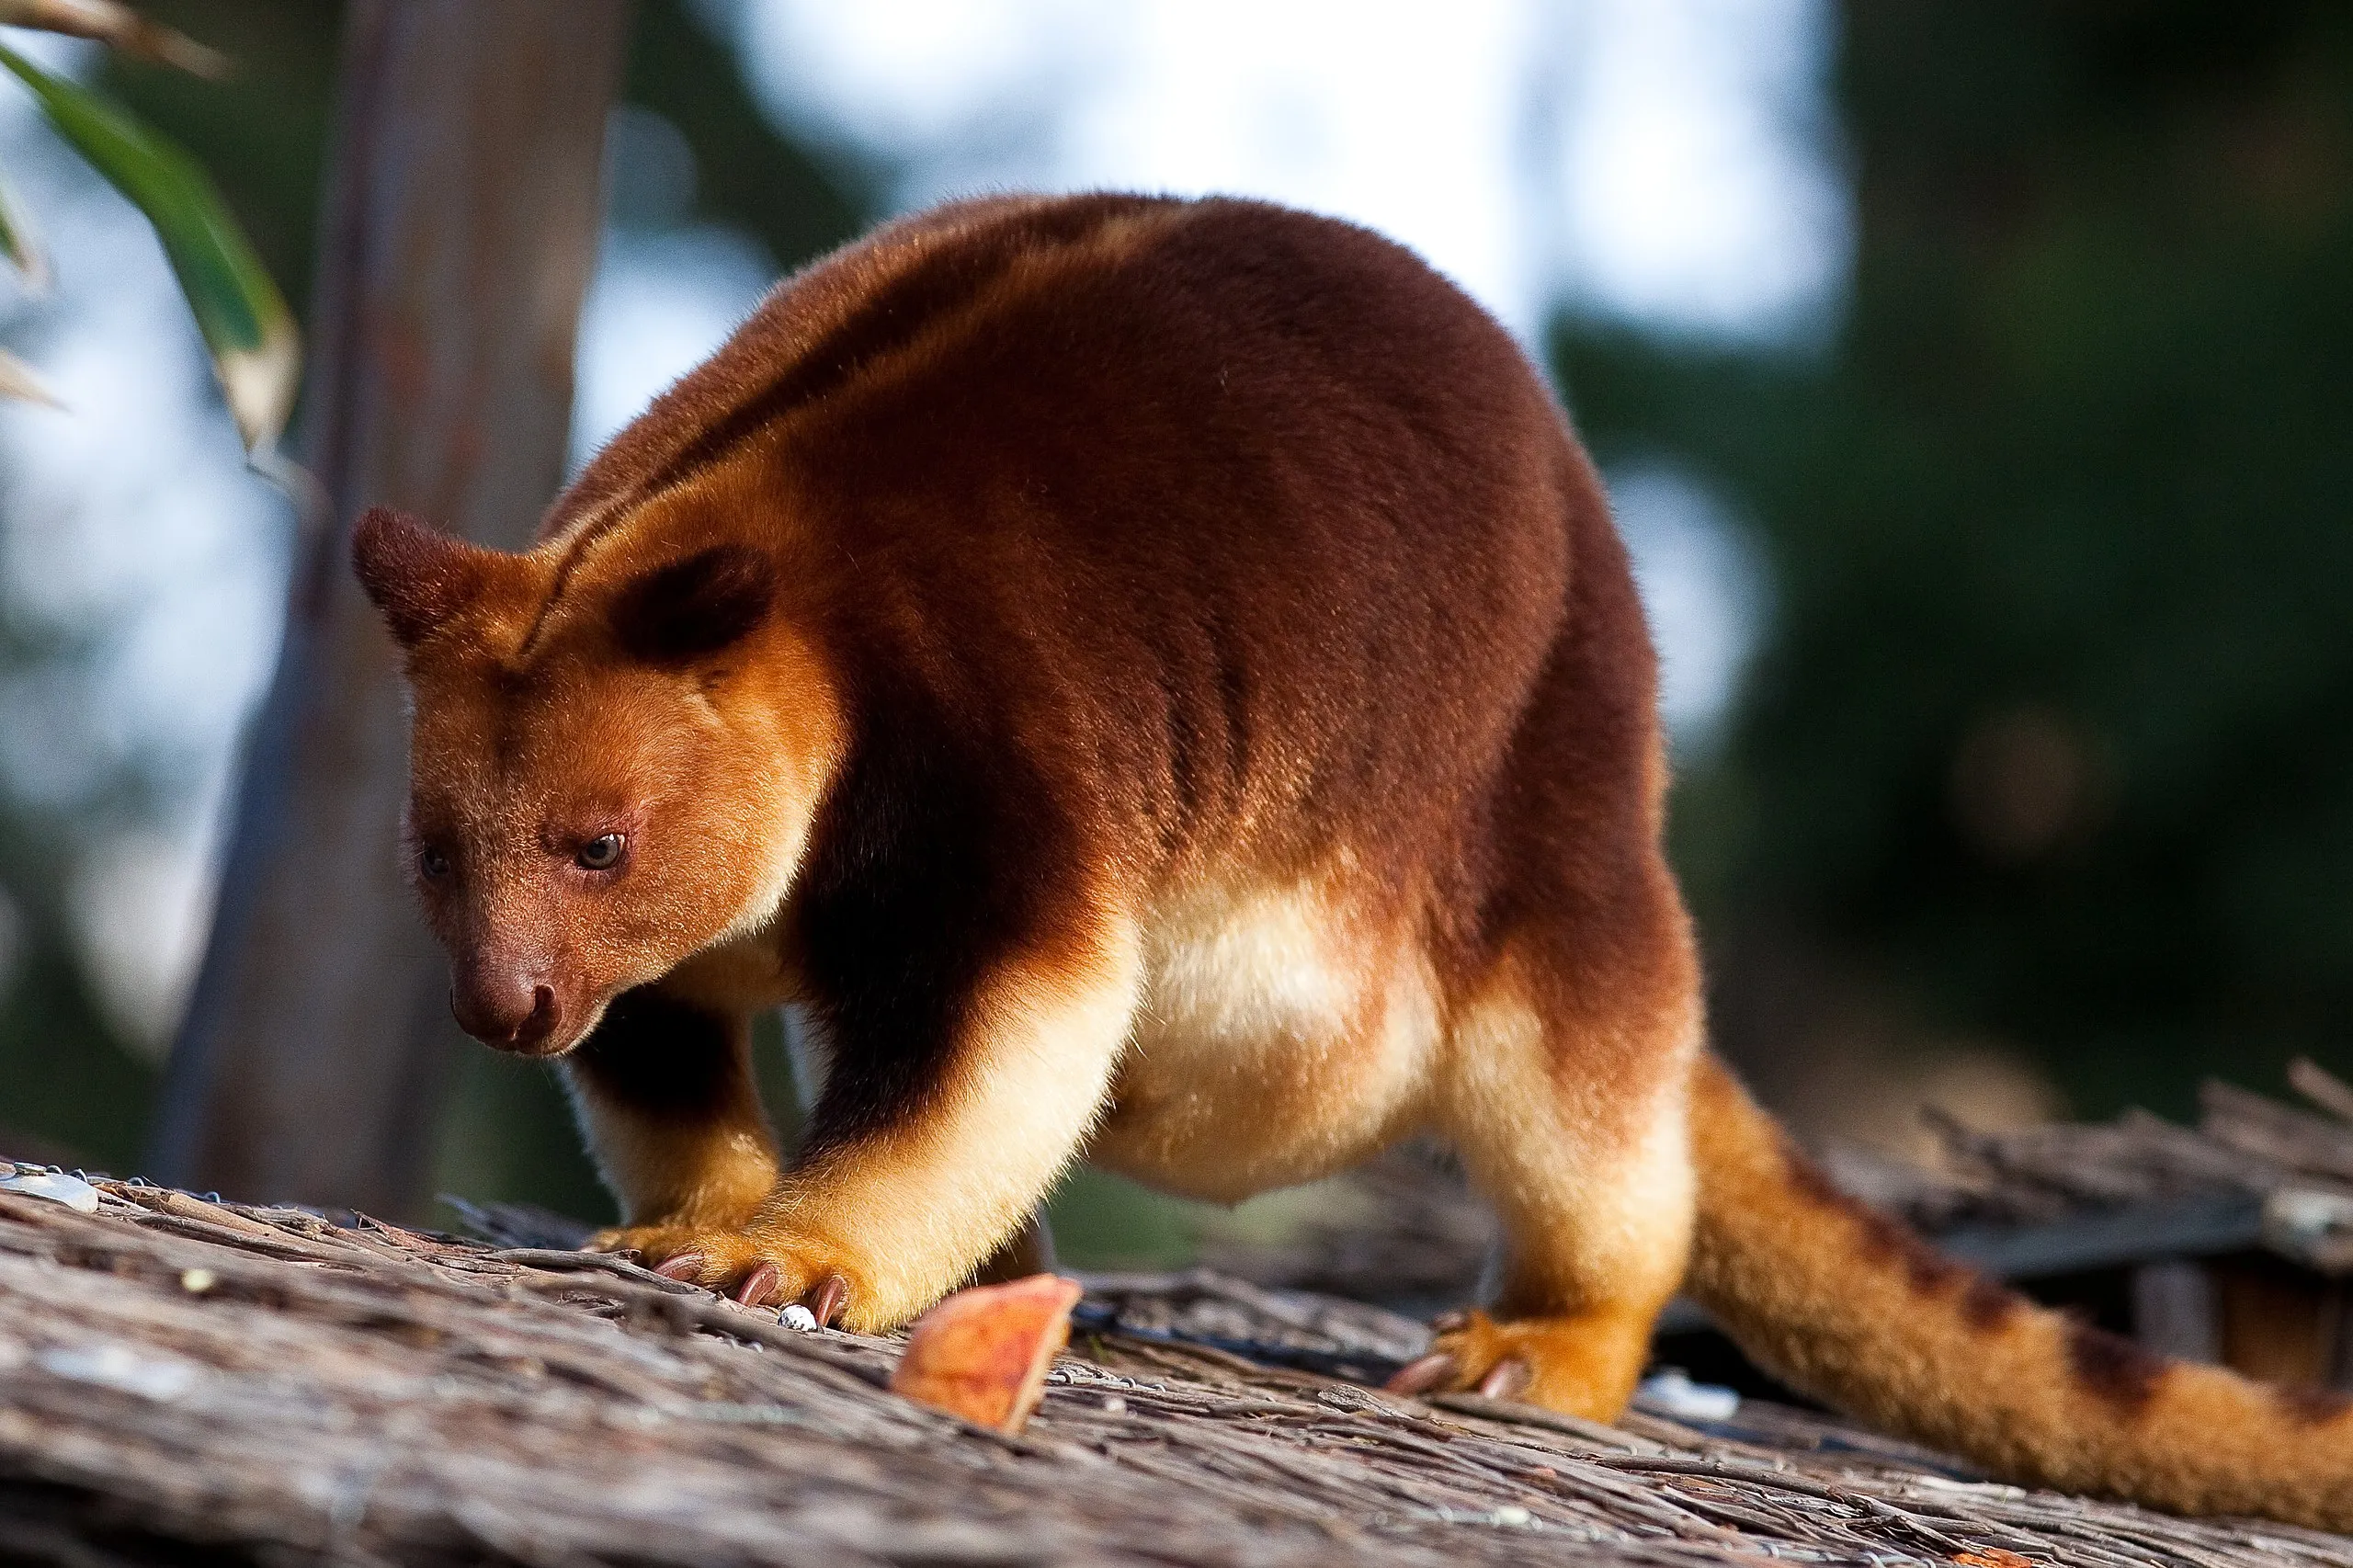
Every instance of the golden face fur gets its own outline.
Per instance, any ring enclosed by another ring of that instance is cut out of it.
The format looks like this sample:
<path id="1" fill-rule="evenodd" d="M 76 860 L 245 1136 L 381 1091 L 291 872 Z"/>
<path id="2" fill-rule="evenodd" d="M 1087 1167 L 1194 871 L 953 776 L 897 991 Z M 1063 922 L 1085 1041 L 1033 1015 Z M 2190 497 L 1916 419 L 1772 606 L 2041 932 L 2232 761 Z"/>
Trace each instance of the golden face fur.
<path id="1" fill-rule="evenodd" d="M 776 915 L 801 850 L 829 757 L 830 698 L 774 615 L 772 566 L 748 552 L 708 551 L 666 562 L 617 584 L 585 584 L 563 613 L 542 616 L 551 563 L 476 551 L 381 510 L 362 519 L 357 540 L 363 578 L 404 638 L 415 701 L 406 838 L 413 879 L 431 925 L 451 959 L 453 1010 L 468 1031 L 490 1045 L 537 1056 L 559 1056 L 585 1040 L 620 993 L 661 978 L 692 954 L 755 928 Z M 438 597 L 405 592 L 419 581 L 436 585 Z"/>
<path id="2" fill-rule="evenodd" d="M 1626 1403 L 1661 1305 L 1681 1287 L 1789 1381 L 2018 1478 L 2353 1528 L 2353 1414 L 2151 1357 L 1970 1278 L 1828 1188 L 1704 1051 L 1699 963 L 1661 843 L 1666 773 L 1643 612 L 1597 477 L 1542 382 L 1502 330 L 1406 252 L 1350 226 L 1248 202 L 1099 196 L 969 202 L 895 224 L 798 277 L 589 465 L 524 556 L 481 551 L 382 511 L 360 520 L 355 564 L 405 654 L 415 698 L 411 846 L 466 1027 L 500 1048 L 555 1057 L 626 1223 L 599 1241 L 754 1302 L 800 1295 L 865 1331 L 899 1324 L 984 1266 L 1074 1158 L 1219 1199 L 1318 1176 L 1417 1130 L 1450 1140 L 1509 1235 L 1497 1301 L 1448 1327 L 1403 1389 L 1474 1388 L 1606 1421 Z M 791 998 L 827 1061 L 806 1140 L 788 1161 L 774 1145 L 745 1062 L 752 1013 Z"/>

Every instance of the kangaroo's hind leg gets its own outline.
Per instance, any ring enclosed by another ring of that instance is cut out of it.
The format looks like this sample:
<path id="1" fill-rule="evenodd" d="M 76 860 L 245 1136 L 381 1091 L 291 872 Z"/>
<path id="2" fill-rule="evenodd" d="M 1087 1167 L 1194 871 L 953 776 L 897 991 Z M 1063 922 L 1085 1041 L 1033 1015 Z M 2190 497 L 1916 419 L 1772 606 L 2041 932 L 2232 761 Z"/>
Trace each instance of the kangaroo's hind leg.
<path id="1" fill-rule="evenodd" d="M 1655 1316 L 1683 1279 L 1696 1195 L 1688 1130 L 1688 1084 L 1700 1033 L 1695 970 L 1681 912 L 1661 868 L 1648 892 L 1610 911 L 1620 919 L 1647 904 L 1637 924 L 1598 942 L 1563 926 L 1529 931 L 1513 940 L 1458 1010 L 1438 1087 L 1437 1117 L 1504 1223 L 1507 1249 L 1502 1290 L 1492 1310 L 1444 1318 L 1431 1355 L 1399 1375 L 1397 1389 L 1474 1388 L 1601 1421 L 1619 1415 L 1641 1376 Z"/>

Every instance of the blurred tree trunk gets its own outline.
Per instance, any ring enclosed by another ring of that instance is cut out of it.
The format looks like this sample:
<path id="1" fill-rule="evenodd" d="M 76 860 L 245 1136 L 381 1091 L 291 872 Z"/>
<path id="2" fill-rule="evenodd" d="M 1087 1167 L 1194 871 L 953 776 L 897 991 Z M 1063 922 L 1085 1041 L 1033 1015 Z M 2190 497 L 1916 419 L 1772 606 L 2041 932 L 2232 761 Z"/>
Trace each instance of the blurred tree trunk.
<path id="1" fill-rule="evenodd" d="M 398 854 L 397 824 L 405 791 L 405 721 L 394 653 L 346 565 L 349 521 L 369 504 L 393 504 L 480 542 L 520 547 L 563 476 L 577 317 L 597 250 L 603 131 L 627 40 L 624 0 L 358 0 L 347 14 L 335 152 L 321 245 L 306 429 L 326 509 L 299 541 L 278 671 L 252 740 L 210 947 L 170 1064 L 152 1166 L 160 1178 L 256 1199 L 290 1199 L 401 1213 L 422 1199 L 450 1039 L 444 966 L 417 918 Z"/>

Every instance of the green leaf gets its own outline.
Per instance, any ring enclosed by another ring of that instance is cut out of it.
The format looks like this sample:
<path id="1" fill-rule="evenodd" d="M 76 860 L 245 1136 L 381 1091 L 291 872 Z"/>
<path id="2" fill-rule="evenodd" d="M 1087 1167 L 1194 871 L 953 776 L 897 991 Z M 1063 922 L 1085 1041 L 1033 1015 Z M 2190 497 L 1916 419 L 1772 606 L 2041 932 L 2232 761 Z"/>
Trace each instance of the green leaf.
<path id="1" fill-rule="evenodd" d="M 0 254 L 17 269 L 28 290 L 36 293 L 46 291 L 51 277 L 48 255 L 29 215 L 17 198 L 12 185 L 0 178 Z"/>
<path id="2" fill-rule="evenodd" d="M 54 128 L 112 185 L 153 223 L 210 352 L 230 406 L 249 449 L 275 443 L 290 414 L 300 370 L 299 335 L 286 303 L 202 169 L 186 153 L 122 109 L 77 84 L 51 74 L 1 44 L 0 62 L 30 87 Z"/>

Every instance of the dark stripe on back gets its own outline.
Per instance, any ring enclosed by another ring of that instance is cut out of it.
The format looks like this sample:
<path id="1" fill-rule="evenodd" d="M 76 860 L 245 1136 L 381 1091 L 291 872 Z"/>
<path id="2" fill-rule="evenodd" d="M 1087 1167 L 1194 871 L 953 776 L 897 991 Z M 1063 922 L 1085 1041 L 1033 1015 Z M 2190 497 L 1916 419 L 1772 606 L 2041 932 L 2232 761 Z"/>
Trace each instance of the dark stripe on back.
<path id="1" fill-rule="evenodd" d="M 560 599 L 582 554 L 639 506 L 705 471 L 785 415 L 820 401 L 980 299 L 1021 258 L 1083 241 L 1120 216 L 1176 205 L 1165 199 L 1106 194 L 1023 210 L 945 241 L 905 271 L 882 284 L 829 334 L 782 368 L 782 373 L 691 436 L 648 472 L 604 503 L 608 510 L 572 541 L 556 571 L 546 606 Z"/>
<path id="2" fill-rule="evenodd" d="M 1046 207 L 941 245 L 915 266 L 886 283 L 862 308 L 792 363 L 778 381 L 701 432 L 634 489 L 640 503 L 705 469 L 777 417 L 824 397 L 983 294 L 1021 257 L 1081 242 L 1118 216 L 1157 204 L 1149 198 L 1105 197 Z"/>

